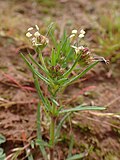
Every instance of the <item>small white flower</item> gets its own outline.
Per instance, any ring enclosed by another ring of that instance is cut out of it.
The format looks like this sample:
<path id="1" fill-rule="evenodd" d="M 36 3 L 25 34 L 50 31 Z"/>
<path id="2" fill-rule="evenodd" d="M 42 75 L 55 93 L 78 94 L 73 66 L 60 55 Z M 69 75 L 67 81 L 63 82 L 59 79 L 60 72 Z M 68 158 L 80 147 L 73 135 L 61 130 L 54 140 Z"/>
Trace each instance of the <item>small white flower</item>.
<path id="1" fill-rule="evenodd" d="M 35 44 L 36 42 L 36 38 L 34 36 L 31 40 L 32 44 Z"/>
<path id="2" fill-rule="evenodd" d="M 32 38 L 32 34 L 29 32 L 27 32 L 26 35 L 26 37 L 30 38 L 31 36 Z"/>
<path id="3" fill-rule="evenodd" d="M 77 47 L 80 49 L 78 50 L 82 50 L 86 49 L 82 46 Z"/>
<path id="4" fill-rule="evenodd" d="M 77 32 L 77 30 L 72 30 L 72 34 L 76 34 Z"/>
<path id="5" fill-rule="evenodd" d="M 70 47 L 74 48 L 76 53 L 77 53 L 85 48 L 83 46 L 75 47 L 77 46 L 72 46 Z"/>
<path id="6" fill-rule="evenodd" d="M 79 36 L 77 37 L 82 38 L 83 38 L 85 34 L 85 31 L 82 29 L 80 32 Z"/>
<path id="7" fill-rule="evenodd" d="M 36 39 L 34 36 L 31 40 L 31 41 L 35 41 Z"/>
<path id="8" fill-rule="evenodd" d="M 80 31 L 80 34 L 83 34 L 84 36 L 85 32 L 83 29 Z"/>
<path id="9" fill-rule="evenodd" d="M 41 46 L 43 44 L 37 43 L 33 43 L 33 46 Z"/>
<path id="10" fill-rule="evenodd" d="M 39 37 L 40 35 L 40 33 L 38 31 L 34 33 L 35 38 L 36 37 Z"/>
<path id="11" fill-rule="evenodd" d="M 38 25 L 35 25 L 36 28 L 39 32 L 39 29 Z"/>
<path id="12" fill-rule="evenodd" d="M 33 27 L 29 27 L 31 28 L 28 28 L 28 32 L 29 31 L 33 30 Z"/>
<path id="13" fill-rule="evenodd" d="M 76 36 L 74 35 L 76 34 L 71 34 L 69 37 L 70 39 Z"/>
<path id="14" fill-rule="evenodd" d="M 77 37 L 82 38 L 84 37 L 84 34 L 78 34 L 80 35 Z"/>
<path id="15" fill-rule="evenodd" d="M 28 31 L 26 34 L 27 37 L 29 37 L 32 44 L 32 45 L 37 47 L 41 46 L 45 47 L 49 42 L 49 39 L 44 36 L 40 34 L 39 29 L 39 28 L 36 24 L 34 28 L 32 27 L 28 28 L 27 32 Z M 32 32 L 33 33 L 30 32 L 31 30 Z"/>
<path id="16" fill-rule="evenodd" d="M 47 45 L 49 43 L 49 39 L 47 37 L 46 41 Z"/>

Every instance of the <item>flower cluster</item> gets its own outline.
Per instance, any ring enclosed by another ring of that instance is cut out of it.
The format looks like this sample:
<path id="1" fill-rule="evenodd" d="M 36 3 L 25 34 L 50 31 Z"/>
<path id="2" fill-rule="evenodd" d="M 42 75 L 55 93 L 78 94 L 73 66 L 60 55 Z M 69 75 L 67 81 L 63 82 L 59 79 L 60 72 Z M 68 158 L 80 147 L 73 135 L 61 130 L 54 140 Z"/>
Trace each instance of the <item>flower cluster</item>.
<path id="1" fill-rule="evenodd" d="M 52 73 L 52 77 L 56 78 L 54 77 L 58 76 L 58 77 L 62 75 L 63 75 L 65 70 L 63 69 L 65 68 L 61 68 L 60 64 L 56 64 L 56 66 L 51 66 L 49 69 L 50 73 Z"/>
<path id="2" fill-rule="evenodd" d="M 72 40 L 74 38 L 78 35 L 78 38 L 80 39 L 84 37 L 85 33 L 86 32 L 82 29 L 81 31 L 80 29 L 79 35 L 78 32 L 75 28 L 74 31 L 73 29 L 69 38 Z"/>
<path id="3" fill-rule="evenodd" d="M 34 28 L 32 27 L 28 28 L 26 35 L 26 37 L 28 37 L 32 43 L 33 46 L 38 47 L 45 47 L 49 42 L 48 38 L 44 37 L 46 36 L 41 35 L 39 31 L 39 28 L 36 24 Z"/>
<path id="4" fill-rule="evenodd" d="M 79 35 L 77 30 L 72 30 L 70 37 L 69 36 L 71 43 L 72 41 L 74 45 L 71 45 L 71 46 L 75 51 L 76 55 L 80 54 L 80 57 L 78 62 L 80 66 L 85 66 L 89 64 L 93 59 L 93 58 L 90 53 L 89 49 L 79 44 L 81 39 L 85 36 L 85 32 L 82 28 L 82 30 L 80 30 Z"/>
<path id="5" fill-rule="evenodd" d="M 73 29 L 70 36 L 69 37 L 72 44 L 73 41 L 73 43 L 78 45 L 76 46 L 77 45 L 71 45 L 71 47 L 75 49 L 76 54 L 85 49 L 84 48 L 83 46 L 78 46 L 80 44 L 78 44 L 80 41 L 85 35 L 85 32 L 82 28 L 78 34 L 78 32 L 75 28 L 74 31 Z"/>
<path id="6" fill-rule="evenodd" d="M 74 45 L 70 46 L 75 49 L 76 54 L 79 53 L 79 52 L 84 50 L 86 48 L 82 46 L 76 47 L 78 46 L 72 46 Z"/>

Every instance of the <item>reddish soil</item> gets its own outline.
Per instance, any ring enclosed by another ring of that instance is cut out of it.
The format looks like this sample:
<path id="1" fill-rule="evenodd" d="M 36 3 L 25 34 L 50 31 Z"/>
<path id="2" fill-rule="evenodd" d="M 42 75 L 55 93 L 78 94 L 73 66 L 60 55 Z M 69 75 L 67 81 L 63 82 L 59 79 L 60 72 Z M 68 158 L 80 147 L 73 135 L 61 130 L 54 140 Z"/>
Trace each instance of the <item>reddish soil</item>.
<path id="1" fill-rule="evenodd" d="M 94 39 L 93 31 L 95 28 L 95 24 L 102 12 L 109 12 L 109 7 L 115 9 L 119 9 L 119 1 L 115 0 L 115 2 L 106 0 L 97 1 L 93 0 L 87 1 L 89 0 L 59 0 L 55 3 L 50 4 L 38 3 L 34 0 L 27 1 L 10 0 L 0 1 L 1 10 L 0 11 L 0 24 L 1 22 L 0 31 L 0 133 L 6 137 L 7 141 L 2 145 L 8 157 L 11 152 L 11 150 L 17 147 L 22 147 L 28 144 L 29 140 L 35 138 L 36 132 L 36 111 L 38 99 L 34 86 L 32 75 L 24 63 L 17 50 L 30 46 L 29 45 L 24 35 L 27 28 L 34 24 L 41 26 L 41 30 L 44 31 L 48 23 L 52 21 L 56 22 L 58 26 L 61 34 L 65 25 L 68 30 L 75 27 L 78 28 L 85 28 L 88 32 L 86 40 L 88 39 L 88 43 L 91 47 L 95 45 L 92 40 Z M 71 119 L 71 126 L 68 121 L 64 126 L 62 132 L 62 141 L 56 149 L 56 154 L 60 154 L 58 159 L 63 160 L 67 153 L 68 143 L 70 139 L 67 135 L 72 124 L 72 132 L 74 133 L 75 145 L 72 153 L 79 153 L 91 149 L 91 150 L 85 160 L 120 160 L 120 116 L 115 115 L 120 113 L 120 82 L 119 80 L 120 76 L 119 69 L 112 70 L 113 64 L 111 64 L 106 67 L 102 64 L 100 64 L 96 67 L 88 74 L 86 80 L 81 80 L 68 88 L 64 94 L 63 100 L 68 104 L 75 106 L 77 104 L 83 103 L 102 106 L 106 106 L 106 110 L 101 112 L 85 111 L 86 112 L 75 113 Z M 47 138 L 46 130 L 46 125 L 43 125 L 43 134 L 46 140 Z M 36 160 L 40 160 L 38 152 L 33 151 Z M 25 155 L 23 154 L 20 159 L 22 160 Z M 26 52 L 26 49 L 21 50 Z"/>

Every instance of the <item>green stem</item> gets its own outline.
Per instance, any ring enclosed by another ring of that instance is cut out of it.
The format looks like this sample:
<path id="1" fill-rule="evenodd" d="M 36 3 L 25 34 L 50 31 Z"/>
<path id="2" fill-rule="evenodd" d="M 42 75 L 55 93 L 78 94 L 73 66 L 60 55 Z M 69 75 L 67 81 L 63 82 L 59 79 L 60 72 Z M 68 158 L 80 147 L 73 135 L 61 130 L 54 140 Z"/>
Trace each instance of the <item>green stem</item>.
<path id="1" fill-rule="evenodd" d="M 51 145 L 50 152 L 50 160 L 54 160 L 54 152 L 55 142 L 54 144 L 55 140 L 55 118 L 53 117 L 51 117 L 51 121 L 50 132 L 50 140 L 51 144 L 49 145 Z"/>
<path id="2" fill-rule="evenodd" d="M 40 114 L 40 111 L 41 107 L 40 106 L 40 102 L 38 103 L 37 112 L 37 139 L 42 141 L 41 127 L 41 123 L 40 116 L 41 118 Z M 39 147 L 41 151 L 44 158 L 44 160 L 47 160 L 47 157 L 46 152 L 44 146 L 40 145 L 39 146 Z"/>
<path id="3" fill-rule="evenodd" d="M 43 52 L 39 51 L 39 56 L 41 63 L 46 70 L 47 70 L 47 68 L 45 64 L 44 59 L 42 55 L 42 53 Z"/>
<path id="4" fill-rule="evenodd" d="M 51 118 L 50 131 L 50 146 L 51 144 L 50 153 L 50 160 L 54 160 L 54 154 L 55 140 L 55 130 L 56 122 L 55 111 L 56 107 L 53 103 L 52 113 Z"/>

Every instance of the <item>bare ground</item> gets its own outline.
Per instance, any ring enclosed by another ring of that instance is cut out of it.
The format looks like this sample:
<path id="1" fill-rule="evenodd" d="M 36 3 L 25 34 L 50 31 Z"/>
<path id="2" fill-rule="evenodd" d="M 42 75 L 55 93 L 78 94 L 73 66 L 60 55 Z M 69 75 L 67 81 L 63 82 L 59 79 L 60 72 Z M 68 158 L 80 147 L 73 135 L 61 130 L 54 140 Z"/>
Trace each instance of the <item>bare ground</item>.
<path id="1" fill-rule="evenodd" d="M 60 34 L 62 33 L 64 26 L 69 29 L 76 27 L 85 28 L 88 32 L 87 36 L 89 45 L 94 46 L 92 41 L 94 37 L 92 34 L 92 30 L 96 28 L 96 22 L 102 12 L 108 12 L 108 5 L 114 9 L 119 7 L 119 1 L 103 1 L 87 0 L 81 1 L 77 0 L 73 1 L 67 0 L 61 0 L 47 6 L 31 0 L 29 1 L 5 0 L 7 1 L 0 1 L 1 10 L 0 11 L 0 53 L 0 126 L 0 132 L 7 138 L 7 142 L 3 146 L 7 155 L 9 155 L 12 149 L 27 144 L 30 138 L 34 138 L 36 134 L 36 109 L 38 98 L 34 86 L 31 73 L 28 70 L 17 51 L 23 47 L 29 45 L 24 35 L 27 28 L 34 24 L 38 24 L 44 32 L 46 26 L 49 22 L 54 21 L 60 26 Z M 66 103 L 73 105 L 83 103 L 91 104 L 95 105 L 106 106 L 106 110 L 103 112 L 93 112 L 89 111 L 77 113 L 73 115 L 71 122 L 73 128 L 72 131 L 74 134 L 75 143 L 73 153 L 79 153 L 92 148 L 88 157 L 84 158 L 86 160 L 120 160 L 120 118 L 113 114 L 116 113 L 120 113 L 120 84 L 119 79 L 120 75 L 118 70 L 113 74 L 109 76 L 112 66 L 110 65 L 106 68 L 101 64 L 88 74 L 86 80 L 80 81 L 67 89 L 64 96 Z M 56 153 L 59 153 L 59 159 L 65 159 L 63 158 L 67 153 L 69 139 L 66 135 L 71 127 L 68 121 L 63 127 L 62 136 L 63 140 L 56 149 Z M 46 131 L 46 126 L 44 126 L 44 137 L 47 138 Z M 35 160 L 39 160 L 40 159 L 35 152 Z"/>

